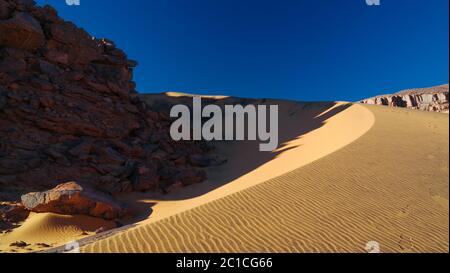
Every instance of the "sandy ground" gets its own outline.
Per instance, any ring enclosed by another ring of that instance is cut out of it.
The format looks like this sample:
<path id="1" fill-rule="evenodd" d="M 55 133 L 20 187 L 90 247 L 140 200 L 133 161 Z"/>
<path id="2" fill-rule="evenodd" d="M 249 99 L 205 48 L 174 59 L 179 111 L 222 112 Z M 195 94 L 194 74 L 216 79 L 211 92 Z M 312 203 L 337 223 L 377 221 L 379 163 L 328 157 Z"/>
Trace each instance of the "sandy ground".
<path id="1" fill-rule="evenodd" d="M 410 110 L 342 103 L 301 103 L 263 100 L 255 103 L 280 104 L 280 149 L 271 153 L 258 152 L 258 142 L 218 142 L 218 153 L 225 155 L 230 159 L 226 164 L 208 169 L 208 181 L 166 195 L 136 194 L 120 197 L 138 212 L 133 219 L 127 219 L 135 224 L 104 234 L 81 239 L 82 251 L 89 252 L 363 252 L 368 241 L 377 241 L 382 252 L 448 252 L 448 165 L 449 115 Z M 112 223 L 94 223 L 92 219 L 76 220 L 74 215 L 68 225 L 66 219 L 60 223 L 54 219 L 66 218 L 65 216 L 40 214 L 31 216 L 23 226 L 6 235 L 0 235 L 0 247 L 13 239 L 36 243 L 41 242 L 59 246 L 64 241 L 79 239 L 82 231 L 92 231 L 101 226 L 107 226 Z M 225 97 L 210 98 L 229 103 L 237 100 Z M 169 94 L 178 100 L 186 98 L 181 94 Z M 149 100 L 163 100 L 163 97 L 150 97 Z M 89 226 L 82 227 L 77 221 Z"/>
<path id="2" fill-rule="evenodd" d="M 15 229 L 11 232 L 0 236 L 0 250 L 7 252 L 26 252 L 43 250 L 48 249 L 48 246 L 53 247 L 65 244 L 69 242 L 78 240 L 89 235 L 94 235 L 99 228 L 112 229 L 116 227 L 115 222 L 107 221 L 101 219 L 87 216 L 77 215 L 72 216 L 68 215 L 61 215 L 50 213 L 31 213 L 23 225 Z M 9 247 L 9 244 L 18 241 L 23 241 L 30 245 L 24 248 L 16 247 Z M 43 247 L 42 243 L 48 245 Z"/>

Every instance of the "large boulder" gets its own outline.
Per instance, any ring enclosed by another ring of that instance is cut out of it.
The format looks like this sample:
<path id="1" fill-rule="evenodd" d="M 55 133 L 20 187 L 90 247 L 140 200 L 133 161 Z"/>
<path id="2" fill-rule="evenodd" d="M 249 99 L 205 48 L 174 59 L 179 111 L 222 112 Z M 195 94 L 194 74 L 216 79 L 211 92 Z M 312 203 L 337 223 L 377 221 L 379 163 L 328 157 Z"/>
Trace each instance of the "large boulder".
<path id="1" fill-rule="evenodd" d="M 24 12 L 17 12 L 13 18 L 0 22 L 0 45 L 3 46 L 29 50 L 33 50 L 38 48 L 44 45 L 45 41 L 45 36 L 40 24 L 36 19 L 29 14 Z"/>
<path id="2" fill-rule="evenodd" d="M 22 196 L 22 203 L 28 210 L 39 213 L 49 212 L 58 214 L 85 215 L 102 218 L 108 220 L 114 220 L 123 217 L 127 211 L 123 207 L 115 202 L 109 197 L 85 188 L 75 182 L 69 182 L 67 183 L 61 184 L 50 190 L 42 192 L 34 192 L 26 194 Z"/>

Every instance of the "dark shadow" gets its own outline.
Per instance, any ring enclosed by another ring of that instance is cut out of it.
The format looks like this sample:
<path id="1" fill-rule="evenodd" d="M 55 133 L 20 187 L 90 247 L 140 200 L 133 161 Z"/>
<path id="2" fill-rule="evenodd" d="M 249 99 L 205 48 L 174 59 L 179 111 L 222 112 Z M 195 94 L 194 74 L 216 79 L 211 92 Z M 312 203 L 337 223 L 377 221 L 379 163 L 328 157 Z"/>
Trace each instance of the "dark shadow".
<path id="1" fill-rule="evenodd" d="M 153 211 L 152 207 L 157 203 L 153 202 L 143 202 L 134 197 L 130 197 L 122 199 L 127 205 L 130 211 L 127 215 L 116 222 L 117 226 L 120 227 L 131 224 L 132 223 L 136 223 L 144 220 L 149 218 Z"/>
<path id="2" fill-rule="evenodd" d="M 258 105 L 263 104 L 269 105 L 279 103 L 279 114 L 285 114 L 288 118 L 285 119 L 279 118 L 279 146 L 276 152 L 260 152 L 259 147 L 260 141 L 240 141 L 239 145 L 243 144 L 247 147 L 247 151 L 242 151 L 242 155 L 246 160 L 246 164 L 240 164 L 232 158 L 228 158 L 228 162 L 220 166 L 207 168 L 208 176 L 208 181 L 198 184 L 189 186 L 167 194 L 153 193 L 146 193 L 145 197 L 157 200 L 181 200 L 188 199 L 200 196 L 224 185 L 248 173 L 285 152 L 298 147 L 299 146 L 289 146 L 289 142 L 301 138 L 306 134 L 318 129 L 324 125 L 328 119 L 336 115 L 350 107 L 351 103 L 344 104 L 336 106 L 336 102 L 305 102 L 307 103 L 280 100 L 227 98 L 220 99 L 202 98 L 202 106 L 209 104 L 215 104 L 221 106 L 222 110 L 224 105 L 233 105 L 240 104 L 244 106 L 250 104 Z M 151 109 L 156 109 L 160 111 L 169 111 L 172 106 L 176 104 L 192 105 L 192 97 L 188 96 L 170 97 L 165 94 L 149 94 L 143 96 Z M 225 141 L 216 141 L 217 151 L 218 154 L 225 154 L 233 148 L 233 144 Z M 210 177 L 209 173 L 218 172 L 222 171 L 221 177 Z M 291 124 L 296 121 L 300 122 L 300 124 Z"/>

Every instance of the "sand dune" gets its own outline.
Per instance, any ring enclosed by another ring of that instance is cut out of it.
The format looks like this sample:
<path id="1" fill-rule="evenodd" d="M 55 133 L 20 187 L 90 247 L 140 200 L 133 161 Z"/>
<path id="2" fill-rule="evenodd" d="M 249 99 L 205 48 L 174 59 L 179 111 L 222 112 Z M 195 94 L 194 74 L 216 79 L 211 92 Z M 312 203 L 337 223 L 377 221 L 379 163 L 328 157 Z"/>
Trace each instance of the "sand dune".
<path id="1" fill-rule="evenodd" d="M 235 185 L 237 190 L 230 194 L 219 192 L 230 184 L 211 192 L 207 202 L 181 212 L 176 202 L 168 202 L 159 209 L 168 211 L 172 208 L 180 212 L 166 217 L 159 216 L 159 220 L 144 222 L 137 226 L 100 240 L 93 240 L 81 249 L 87 252 L 363 252 L 368 241 L 378 241 L 383 252 L 448 252 L 448 162 L 448 142 L 449 132 L 447 115 L 409 110 L 368 106 L 369 111 L 375 115 L 375 124 L 368 132 L 347 146 L 320 159 L 276 177 L 257 183 L 259 176 L 254 176 L 245 186 Z M 289 161 L 302 160 L 302 150 L 300 145 L 296 158 L 292 155 Z M 327 139 L 332 138 L 343 129 L 337 127 L 335 131 L 329 131 Z M 365 113 L 356 105 L 353 114 Z M 188 208 L 197 201 L 187 200 Z M 319 142 L 313 149 L 327 144 Z"/>
<path id="2" fill-rule="evenodd" d="M 56 246 L 94 234 L 97 229 L 102 228 L 106 230 L 117 227 L 115 223 L 110 221 L 106 221 L 102 219 L 80 215 L 68 216 L 70 215 L 61 215 L 50 213 L 32 213 L 23 225 L 9 233 L 0 236 L 0 250 L 15 251 L 19 252 L 36 251 L 44 249 L 39 244 L 45 243 L 50 246 Z M 12 248 L 8 245 L 18 241 L 24 241 L 30 245 L 26 248 Z"/>

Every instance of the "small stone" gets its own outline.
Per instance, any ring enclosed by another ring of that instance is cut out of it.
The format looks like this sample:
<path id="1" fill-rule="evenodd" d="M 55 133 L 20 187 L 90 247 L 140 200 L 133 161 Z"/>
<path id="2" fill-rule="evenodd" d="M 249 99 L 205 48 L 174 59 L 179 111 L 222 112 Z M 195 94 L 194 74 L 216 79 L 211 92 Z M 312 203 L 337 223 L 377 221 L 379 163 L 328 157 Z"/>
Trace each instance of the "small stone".
<path id="1" fill-rule="evenodd" d="M 10 247 L 13 247 L 24 248 L 30 245 L 23 241 L 17 241 L 15 242 L 10 244 Z"/>

